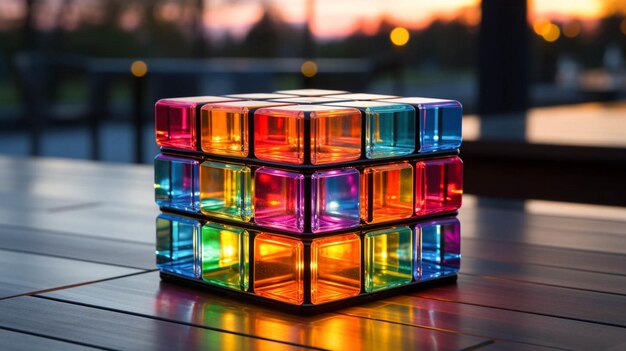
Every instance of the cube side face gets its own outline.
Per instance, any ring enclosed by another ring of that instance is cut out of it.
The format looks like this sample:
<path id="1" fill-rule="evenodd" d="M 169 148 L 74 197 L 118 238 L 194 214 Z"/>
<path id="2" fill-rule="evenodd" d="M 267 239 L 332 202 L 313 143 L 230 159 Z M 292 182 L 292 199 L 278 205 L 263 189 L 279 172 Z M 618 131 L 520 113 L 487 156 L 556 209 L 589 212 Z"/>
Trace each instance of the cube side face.
<path id="1" fill-rule="evenodd" d="M 459 157 L 451 157 L 447 158 L 421 161 L 416 164 L 416 184 L 422 184 L 416 191 L 416 215 L 424 215 L 453 211 L 460 208 L 462 203 L 463 185 L 463 163 Z"/>
<path id="2" fill-rule="evenodd" d="M 246 222 L 250 220 L 252 216 L 252 182 L 251 171 L 249 167 L 237 165 L 206 161 L 200 165 L 200 208 L 202 213 L 206 215 L 237 220 Z"/>
<path id="3" fill-rule="evenodd" d="M 361 155 L 361 113 L 355 109 L 342 109 L 335 111 L 325 111 L 311 112 L 310 116 L 311 122 L 311 134 L 310 138 L 311 148 L 311 163 L 316 165 L 334 163 L 357 160 Z"/>
<path id="4" fill-rule="evenodd" d="M 243 291 L 247 291 L 249 286 L 249 235 L 247 231 L 241 228 L 213 223 L 208 223 L 201 227 L 201 246 L 200 250 L 201 258 L 201 276 L 204 281 L 232 289 Z"/>
<path id="5" fill-rule="evenodd" d="M 462 107 L 457 103 L 446 103 L 444 104 L 439 104 L 423 105 L 419 107 L 420 133 L 420 152 L 427 152 L 449 150 L 454 150 L 460 147 L 462 140 Z"/>
<path id="6" fill-rule="evenodd" d="M 372 159 L 408 155 L 412 154 L 415 149 L 415 109 L 409 105 L 394 105 L 396 106 L 367 108 L 365 111 L 366 121 L 365 141 L 366 149 L 366 158 Z"/>
<path id="7" fill-rule="evenodd" d="M 202 151 L 210 154 L 241 157 L 247 157 L 249 149 L 248 140 L 248 109 L 244 107 L 226 107 L 218 105 L 204 105 L 201 111 L 201 147 Z"/>
<path id="8" fill-rule="evenodd" d="M 195 160 L 164 155 L 160 154 L 154 159 L 154 175 L 155 201 L 158 206 L 192 212 L 198 212 L 200 207 L 199 192 L 199 171 L 198 173 L 199 162 Z"/>
<path id="9" fill-rule="evenodd" d="M 461 249 L 460 246 L 460 223 L 457 218 L 445 218 L 418 224 L 415 229 L 421 238 L 420 257 L 416 271 L 416 280 L 428 279 L 435 278 L 443 274 L 456 273 L 460 268 Z"/>
<path id="10" fill-rule="evenodd" d="M 409 227 L 401 226 L 372 231 L 365 234 L 365 292 L 371 292 L 378 291 L 408 284 L 413 280 L 413 264 L 415 252 L 414 246 L 415 240 L 413 230 Z"/>
<path id="11" fill-rule="evenodd" d="M 303 256 L 304 246 L 302 241 L 282 236 L 262 233 L 257 236 L 254 241 L 254 276 L 253 281 L 254 291 L 257 295 L 291 304 L 300 305 L 304 302 L 304 292 L 303 273 L 304 265 Z"/>
<path id="12" fill-rule="evenodd" d="M 296 111 L 286 111 L 263 109 L 258 109 L 254 115 L 255 125 L 254 136 L 254 148 L 255 156 L 261 160 L 295 164 L 304 164 L 304 113 Z"/>
<path id="13" fill-rule="evenodd" d="M 156 140 L 157 145 L 164 147 L 168 147 L 189 150 L 197 150 L 196 139 L 196 109 L 197 103 L 160 100 L 155 105 L 155 118 Z"/>
<path id="14" fill-rule="evenodd" d="M 199 258 L 197 250 L 197 245 L 200 222 L 183 217 L 165 214 L 162 214 L 157 217 L 156 224 L 156 254 L 157 268 L 163 271 L 169 272 L 197 279 L 198 275 Z"/>
<path id="15" fill-rule="evenodd" d="M 336 170 L 319 172 L 314 173 L 311 178 L 312 192 L 311 207 L 312 209 L 311 228 L 314 233 L 343 229 L 360 226 L 360 173 L 354 168 Z"/>
<path id="16" fill-rule="evenodd" d="M 254 182 L 254 219 L 257 224 L 268 227 L 303 233 L 304 227 L 304 176 L 300 174 L 262 167 L 255 171 Z"/>
<path id="17" fill-rule="evenodd" d="M 361 183 L 361 216 L 364 221 L 369 224 L 409 218 L 413 215 L 413 167 L 407 163 L 399 163 L 390 165 L 370 167 L 364 169 Z"/>
<path id="18" fill-rule="evenodd" d="M 359 295 L 361 288 L 361 246 L 359 236 L 355 234 L 347 234 L 349 235 L 333 236 L 313 240 L 311 244 L 311 302 L 314 304 L 320 304 L 343 299 Z"/>

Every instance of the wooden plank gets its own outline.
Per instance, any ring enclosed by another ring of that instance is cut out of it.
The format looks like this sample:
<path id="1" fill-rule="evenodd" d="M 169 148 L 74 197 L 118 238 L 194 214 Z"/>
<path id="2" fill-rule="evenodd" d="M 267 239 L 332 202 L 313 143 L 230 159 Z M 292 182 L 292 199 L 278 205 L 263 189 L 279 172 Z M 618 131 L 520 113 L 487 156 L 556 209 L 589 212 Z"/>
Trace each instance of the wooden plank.
<path id="1" fill-rule="evenodd" d="M 575 270 L 622 275 L 626 275 L 626 271 L 622 268 L 626 266 L 626 255 L 601 253 L 581 250 L 574 250 L 548 247 L 536 245 L 528 245 L 517 243 L 469 238 L 464 237 L 461 248 L 463 257 L 472 257 L 516 264 L 530 264 L 571 269 Z"/>
<path id="2" fill-rule="evenodd" d="M 415 296 L 443 301 L 449 301 L 503 309 L 578 320 L 616 326 L 626 327 L 626 316 L 623 312 L 626 307 L 626 297 L 622 296 L 526 283 L 520 282 L 475 276 L 467 276 L 461 274 L 456 284 L 451 284 L 410 294 Z"/>
<path id="3" fill-rule="evenodd" d="M 83 351 L 98 350 L 95 348 L 85 346 L 33 335 L 0 329 L 0 338 L 3 351 L 21 351 L 44 350 Z"/>
<path id="4" fill-rule="evenodd" d="M 0 326 L 44 336 L 48 336 L 96 347 L 119 350 L 174 350 L 183 347 L 187 349 L 211 349 L 216 347 L 237 350 L 299 350 L 307 348 L 257 338 L 211 330 L 154 319 L 81 306 L 32 297 L 20 297 L 0 302 Z"/>
<path id="5" fill-rule="evenodd" d="M 70 211 L 54 212 L 42 212 L 38 211 L 32 212 L 8 208 L 0 208 L 0 226 L 9 226 L 62 232 L 82 236 L 113 239 L 141 243 L 153 244 L 155 240 L 155 220 L 159 210 L 155 205 L 150 211 L 125 204 L 102 203 L 101 205 L 80 208 L 76 208 Z"/>
<path id="6" fill-rule="evenodd" d="M 350 315 L 417 326 L 429 327 L 493 339 L 498 343 L 513 343 L 511 347 L 519 348 L 548 347 L 564 349 L 607 349 L 626 342 L 626 334 L 623 328 L 540 315 L 445 301 L 428 299 L 412 296 L 397 296 L 391 298 L 343 310 L 340 312 Z"/>
<path id="7" fill-rule="evenodd" d="M 463 237 L 526 244 L 539 245 L 569 249 L 604 252 L 616 254 L 623 254 L 626 250 L 626 236 L 606 231 L 600 224 L 592 231 L 580 230 L 574 230 L 570 228 L 550 228 L 543 226 L 534 226 L 533 221 L 537 215 L 527 215 L 521 218 L 513 218 L 508 211 L 494 211 L 491 216 L 478 218 L 476 212 L 472 214 L 468 211 L 462 211 L 459 215 L 461 223 Z M 621 223 L 622 232 L 625 224 Z"/>
<path id="8" fill-rule="evenodd" d="M 94 263 L 40 255 L 0 250 L 0 288 L 0 298 L 2 298 L 55 288 L 106 279 L 141 272 L 140 270 Z"/>
<path id="9" fill-rule="evenodd" d="M 154 244 L 115 240 L 107 238 L 96 238 L 38 229 L 19 228 L 3 226 L 0 232 L 0 248 L 10 250 L 79 260 L 140 269 L 155 269 L 155 263 Z"/>
<path id="10" fill-rule="evenodd" d="M 504 279 L 549 285 L 607 293 L 626 295 L 626 276 L 573 270 L 569 269 L 540 266 L 529 264 L 513 264 L 473 258 L 466 256 L 462 258 L 462 272 L 467 274 L 492 277 Z"/>
<path id="11" fill-rule="evenodd" d="M 0 203 L 0 208 L 12 209 L 22 211 L 54 211 L 58 209 L 71 208 L 90 204 L 90 202 L 86 202 L 83 200 L 73 200 L 64 198 L 52 197 L 37 197 L 22 193 L 19 188 L 12 192 L 5 192 L 7 191 L 0 192 L 0 197 L 2 200 Z"/>
<path id="12" fill-rule="evenodd" d="M 42 294 L 46 297 L 120 311 L 170 320 L 251 335 L 270 335 L 277 340 L 333 350 L 345 349 L 386 350 L 393 344 L 395 348 L 420 349 L 460 349 L 487 343 L 488 339 L 453 333 L 343 315 L 329 314 L 307 317 L 281 313 L 274 310 L 257 307 L 235 300 L 170 283 L 160 282 L 157 272 L 153 272 L 115 280 Z"/>

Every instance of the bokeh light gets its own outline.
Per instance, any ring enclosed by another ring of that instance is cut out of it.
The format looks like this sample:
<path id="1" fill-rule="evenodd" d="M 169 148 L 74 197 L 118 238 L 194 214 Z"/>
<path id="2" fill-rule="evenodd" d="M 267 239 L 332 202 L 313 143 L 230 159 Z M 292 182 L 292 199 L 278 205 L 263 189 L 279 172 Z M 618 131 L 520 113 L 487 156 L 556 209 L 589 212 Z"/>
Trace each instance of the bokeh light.
<path id="1" fill-rule="evenodd" d="M 131 65 L 130 70 L 132 75 L 136 77 L 142 77 L 146 75 L 148 70 L 148 68 L 147 64 L 143 61 L 137 60 L 139 61 L 134 61 Z"/>
<path id="2" fill-rule="evenodd" d="M 410 38 L 410 34 L 406 28 L 402 27 L 395 27 L 390 33 L 390 39 L 394 46 L 403 46 L 407 44 Z"/>
<path id="3" fill-rule="evenodd" d="M 308 60 L 310 61 L 305 61 L 301 66 L 301 72 L 305 77 L 309 78 L 313 77 L 317 74 L 318 70 L 317 64 L 313 61 Z"/>

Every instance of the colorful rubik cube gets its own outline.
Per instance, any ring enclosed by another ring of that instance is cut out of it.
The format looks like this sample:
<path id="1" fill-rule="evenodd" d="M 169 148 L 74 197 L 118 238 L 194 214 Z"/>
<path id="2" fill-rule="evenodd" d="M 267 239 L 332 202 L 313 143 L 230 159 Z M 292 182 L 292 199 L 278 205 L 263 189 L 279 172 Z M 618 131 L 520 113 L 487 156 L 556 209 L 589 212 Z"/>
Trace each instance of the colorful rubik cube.
<path id="1" fill-rule="evenodd" d="M 411 98 L 311 89 L 271 93 L 162 99 L 155 106 L 156 140 L 162 151 L 155 159 L 155 197 L 162 212 L 157 219 L 157 265 L 163 278 L 194 283 L 217 290 L 297 310 L 316 311 L 383 296 L 440 281 L 454 280 L 460 265 L 460 227 L 456 215 L 462 200 L 462 163 L 458 155 L 461 139 L 462 106 L 454 100 Z"/>

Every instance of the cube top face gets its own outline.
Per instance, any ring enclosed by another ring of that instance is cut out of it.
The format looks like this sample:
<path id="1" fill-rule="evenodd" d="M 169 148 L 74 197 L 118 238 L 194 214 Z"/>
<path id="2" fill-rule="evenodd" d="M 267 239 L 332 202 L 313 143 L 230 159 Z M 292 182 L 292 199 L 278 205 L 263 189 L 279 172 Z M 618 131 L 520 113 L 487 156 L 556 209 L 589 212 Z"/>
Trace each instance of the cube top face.
<path id="1" fill-rule="evenodd" d="M 248 157 L 249 149 L 248 115 L 251 109 L 254 109 L 271 106 L 278 106 L 282 103 L 259 101 L 237 101 L 232 102 L 213 104 L 208 104 L 202 107 L 201 114 L 201 147 L 202 151 L 212 154 L 229 156 L 244 157 Z"/>
<path id="2" fill-rule="evenodd" d="M 227 95 L 228 97 L 236 99 L 257 100 L 261 100 L 278 99 L 283 98 L 296 97 L 296 95 L 285 94 L 277 93 L 247 93 L 245 94 L 237 94 Z"/>
<path id="3" fill-rule="evenodd" d="M 426 98 L 401 98 L 397 99 L 383 100 L 389 102 L 410 104 L 416 107 L 418 116 L 420 146 L 419 151 L 423 153 L 446 150 L 454 150 L 460 147 L 462 140 L 462 106 L 458 101 Z"/>
<path id="4" fill-rule="evenodd" d="M 292 95 L 313 97 L 330 95 L 339 94 L 345 94 L 350 92 L 338 90 L 314 89 L 295 89 L 293 90 L 286 90 L 276 91 L 275 93 Z"/>
<path id="5" fill-rule="evenodd" d="M 360 159 L 361 152 L 361 115 L 358 110 L 350 108 L 314 105 L 292 105 L 277 107 L 263 108 L 256 111 L 254 116 L 255 124 L 255 156 L 261 160 L 293 164 L 302 164 L 309 163 L 315 165 L 335 163 Z M 305 134 L 305 123 L 310 123 L 310 136 Z M 305 145 L 310 147 L 310 154 L 305 153 Z M 311 160 L 305 160 L 307 155 Z"/>
<path id="6" fill-rule="evenodd" d="M 329 97 L 350 100 L 375 100 L 386 99 L 397 98 L 397 96 L 391 95 L 376 94 L 360 93 L 353 93 L 349 94 L 345 94 L 329 95 Z"/>
<path id="7" fill-rule="evenodd" d="M 271 101 L 279 102 L 297 104 L 323 104 L 343 101 L 342 99 L 325 97 L 326 96 L 300 96 L 302 97 L 287 98 L 275 99 Z"/>

